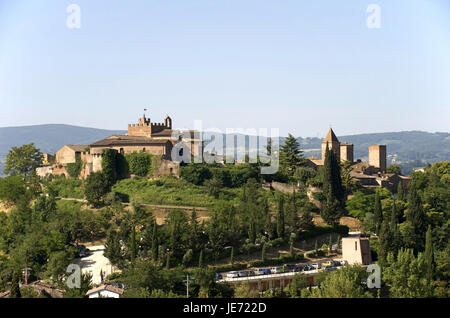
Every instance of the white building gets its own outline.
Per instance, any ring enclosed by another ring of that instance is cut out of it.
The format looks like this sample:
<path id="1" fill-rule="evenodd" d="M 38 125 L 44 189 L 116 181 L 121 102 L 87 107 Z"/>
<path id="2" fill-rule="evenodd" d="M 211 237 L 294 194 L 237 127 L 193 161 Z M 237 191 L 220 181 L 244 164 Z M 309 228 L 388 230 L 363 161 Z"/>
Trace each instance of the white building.
<path id="1" fill-rule="evenodd" d="M 120 296 L 124 293 L 123 289 L 115 286 L 109 285 L 102 285 L 100 286 L 92 289 L 87 292 L 86 295 L 90 298 L 120 298 Z"/>

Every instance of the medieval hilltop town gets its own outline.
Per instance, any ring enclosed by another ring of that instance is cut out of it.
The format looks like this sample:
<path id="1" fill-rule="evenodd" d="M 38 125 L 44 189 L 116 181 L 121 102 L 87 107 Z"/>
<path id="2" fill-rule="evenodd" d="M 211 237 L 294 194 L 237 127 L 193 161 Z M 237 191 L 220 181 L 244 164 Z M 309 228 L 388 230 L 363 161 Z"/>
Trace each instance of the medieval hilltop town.
<path id="1" fill-rule="evenodd" d="M 88 145 L 65 145 L 54 154 L 44 154 L 42 165 L 35 170 L 39 176 L 43 177 L 49 174 L 54 175 L 64 175 L 68 178 L 67 164 L 81 160 L 83 167 L 79 177 L 85 179 L 90 173 L 102 171 L 102 153 L 104 149 L 112 149 L 122 154 L 128 154 L 134 152 L 144 152 L 162 157 L 161 158 L 156 176 L 171 174 L 179 176 L 180 161 L 173 160 L 171 155 L 173 147 L 178 143 L 182 143 L 184 147 L 180 149 L 182 155 L 183 148 L 188 150 L 195 156 L 203 153 L 204 144 L 197 131 L 191 130 L 185 131 L 173 129 L 172 119 L 167 115 L 163 123 L 154 123 L 144 114 L 136 124 L 128 124 L 128 131 L 126 135 L 113 135 Z M 368 162 L 358 159 L 354 161 L 354 145 L 344 142 L 340 142 L 331 127 L 322 142 L 321 150 L 322 154 L 320 159 L 313 156 L 306 159 L 306 165 L 315 169 L 323 165 L 327 145 L 334 152 L 341 161 L 348 161 L 351 165 L 351 177 L 358 181 L 364 187 L 383 187 L 395 192 L 400 182 L 406 190 L 410 178 L 396 173 L 390 173 L 386 172 L 387 165 L 386 161 L 387 153 L 386 145 L 370 145 L 368 150 L 369 156 Z M 224 158 L 220 162 L 224 164 Z"/>

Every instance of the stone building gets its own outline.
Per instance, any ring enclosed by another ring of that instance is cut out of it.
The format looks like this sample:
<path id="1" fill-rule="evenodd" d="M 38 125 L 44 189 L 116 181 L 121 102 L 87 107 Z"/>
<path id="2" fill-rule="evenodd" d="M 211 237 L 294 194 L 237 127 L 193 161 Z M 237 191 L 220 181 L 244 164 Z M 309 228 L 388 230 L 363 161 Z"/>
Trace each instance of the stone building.
<path id="1" fill-rule="evenodd" d="M 375 168 L 379 168 L 382 173 L 386 172 L 386 145 L 370 145 L 369 148 L 369 164 L 375 167 Z"/>
<path id="2" fill-rule="evenodd" d="M 64 145 L 63 147 L 56 152 L 56 159 L 55 159 L 57 164 L 64 164 L 71 163 L 75 162 L 77 158 L 80 159 L 81 157 L 81 153 L 82 153 L 88 150 L 89 146 L 87 145 Z"/>
<path id="3" fill-rule="evenodd" d="M 354 160 L 354 145 L 345 142 L 341 144 L 331 127 L 321 144 L 322 158 L 310 157 L 307 161 L 307 166 L 316 168 L 323 165 L 327 145 L 330 150 L 334 151 L 341 161 L 347 161 L 351 163 L 351 170 L 350 174 L 354 179 L 358 180 L 361 185 L 368 188 L 373 187 L 384 187 L 394 192 L 396 191 L 399 182 L 401 182 L 405 190 L 410 178 L 392 173 L 386 173 L 387 164 L 386 163 L 386 155 L 387 157 L 386 145 L 370 145 L 368 149 L 369 157 L 369 161 Z"/>
<path id="4" fill-rule="evenodd" d="M 369 238 L 361 237 L 358 235 L 350 235 L 352 236 L 342 238 L 342 258 L 350 265 L 356 264 L 363 265 L 368 265 L 372 263 L 370 248 L 370 243 Z"/>
<path id="5" fill-rule="evenodd" d="M 172 174 L 179 175 L 179 166 L 187 158 L 191 159 L 191 154 L 195 156 L 203 154 L 203 143 L 197 131 L 191 130 L 176 130 L 172 129 L 172 119 L 167 115 L 163 123 L 153 123 L 144 114 L 137 123 L 128 125 L 128 131 L 126 135 L 113 135 L 88 145 L 65 145 L 56 152 L 55 160 L 55 164 L 40 167 L 36 170 L 38 175 L 43 176 L 50 174 L 64 174 L 68 176 L 66 165 L 80 160 L 83 164 L 80 178 L 86 178 L 90 173 L 101 171 L 102 154 L 104 149 L 112 149 L 124 155 L 136 152 L 145 152 L 160 157 L 160 165 L 155 173 L 157 175 Z M 176 153 L 176 159 L 172 154 Z"/>

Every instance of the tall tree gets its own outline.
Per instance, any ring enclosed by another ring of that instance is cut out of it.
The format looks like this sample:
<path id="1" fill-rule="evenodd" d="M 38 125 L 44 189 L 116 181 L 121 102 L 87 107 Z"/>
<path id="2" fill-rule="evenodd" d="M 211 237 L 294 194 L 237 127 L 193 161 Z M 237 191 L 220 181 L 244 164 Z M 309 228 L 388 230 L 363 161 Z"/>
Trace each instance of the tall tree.
<path id="1" fill-rule="evenodd" d="M 281 147 L 280 152 L 280 166 L 283 171 L 287 176 L 292 177 L 297 167 L 304 163 L 303 152 L 300 148 L 300 145 L 296 138 L 290 134 L 289 134 L 287 138 L 285 139 L 284 143 Z"/>
<path id="2" fill-rule="evenodd" d="M 398 222 L 397 211 L 395 202 L 394 202 L 391 213 L 390 224 L 392 236 L 391 251 L 393 251 L 395 256 L 397 252 L 402 246 L 402 237 L 399 228 Z"/>
<path id="3" fill-rule="evenodd" d="M 379 193 L 378 194 L 378 190 L 375 195 L 374 212 L 374 218 L 377 234 L 378 234 L 381 228 L 381 225 L 383 221 L 383 215 L 381 201 Z"/>
<path id="4" fill-rule="evenodd" d="M 9 298 L 21 298 L 21 294 L 19 285 L 20 277 L 20 272 L 18 271 L 14 271 L 12 279 L 11 289 L 10 291 Z"/>
<path id="5" fill-rule="evenodd" d="M 422 204 L 421 198 L 417 190 L 416 182 L 412 181 L 409 185 L 408 206 L 406 217 L 406 219 L 412 226 L 414 230 L 416 246 L 415 246 L 417 250 L 423 250 L 423 241 L 425 237 L 426 226 L 425 223 L 425 215 Z"/>
<path id="6" fill-rule="evenodd" d="M 152 258 L 155 263 L 158 257 L 158 245 L 157 228 L 156 219 L 155 219 L 153 224 L 152 243 Z"/>
<path id="7" fill-rule="evenodd" d="M 104 177 L 104 175 L 100 172 L 95 172 L 90 174 L 86 179 L 85 186 L 85 194 L 87 201 L 95 207 L 99 206 L 103 203 L 103 199 L 104 195 L 108 193 L 108 186 L 107 182 Z"/>
<path id="8" fill-rule="evenodd" d="M 282 195 L 280 195 L 278 200 L 278 204 L 277 223 L 277 233 L 279 238 L 284 238 L 285 233 L 285 229 L 284 210 L 284 199 Z"/>
<path id="9" fill-rule="evenodd" d="M 432 234 L 431 225 L 429 225 L 426 233 L 425 252 L 426 276 L 430 284 L 433 280 L 434 272 L 433 251 Z"/>
<path id="10" fill-rule="evenodd" d="M 398 199 L 403 201 L 405 199 L 405 195 L 403 185 L 403 184 L 401 181 L 398 183 L 397 192 Z"/>
<path id="11" fill-rule="evenodd" d="M 34 143 L 30 143 L 19 147 L 12 147 L 9 151 L 7 155 L 5 164 L 4 173 L 8 175 L 20 175 L 25 178 L 30 176 L 41 163 L 43 158 L 43 156 L 39 149 L 34 146 Z"/>
<path id="12" fill-rule="evenodd" d="M 341 174 L 341 169 L 335 152 L 330 150 L 327 144 L 323 169 L 323 193 L 326 201 L 322 205 L 321 216 L 329 225 L 337 225 L 341 216 L 343 215 L 345 206 L 345 192 L 342 185 Z"/>

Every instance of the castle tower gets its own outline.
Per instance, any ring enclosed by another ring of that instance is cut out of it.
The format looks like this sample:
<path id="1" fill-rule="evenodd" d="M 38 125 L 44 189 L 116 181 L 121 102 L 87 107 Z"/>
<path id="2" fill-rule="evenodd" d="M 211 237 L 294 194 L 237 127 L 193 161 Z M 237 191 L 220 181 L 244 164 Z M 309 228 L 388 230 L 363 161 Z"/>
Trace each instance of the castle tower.
<path id="1" fill-rule="evenodd" d="M 326 136 L 322 142 L 322 161 L 323 163 L 325 159 L 325 155 L 327 144 L 328 142 L 328 148 L 336 153 L 338 159 L 339 161 L 340 155 L 340 143 L 336 136 L 331 128 L 330 128 Z"/>
<path id="2" fill-rule="evenodd" d="M 132 136 L 144 136 L 151 137 L 152 129 L 151 131 L 151 126 L 152 126 L 150 118 L 146 118 L 145 113 L 142 118 L 138 118 L 138 123 L 136 124 L 128 124 L 128 131 L 127 135 Z"/>
<path id="3" fill-rule="evenodd" d="M 373 166 L 380 169 L 381 173 L 386 171 L 386 145 L 370 145 L 369 148 L 369 165 Z"/>
<path id="4" fill-rule="evenodd" d="M 352 163 L 354 159 L 354 154 L 353 156 L 354 149 L 353 144 L 349 144 L 345 142 L 341 144 L 340 145 L 340 155 L 341 161 L 348 161 L 351 163 Z"/>
<path id="5" fill-rule="evenodd" d="M 164 123 L 167 129 L 172 129 L 172 119 L 167 115 L 164 121 Z"/>

